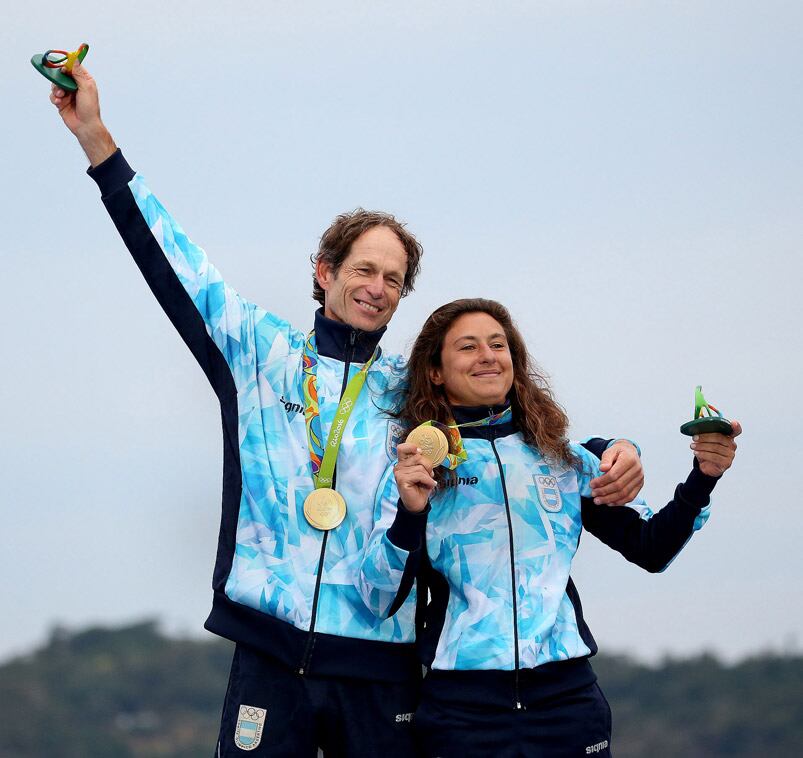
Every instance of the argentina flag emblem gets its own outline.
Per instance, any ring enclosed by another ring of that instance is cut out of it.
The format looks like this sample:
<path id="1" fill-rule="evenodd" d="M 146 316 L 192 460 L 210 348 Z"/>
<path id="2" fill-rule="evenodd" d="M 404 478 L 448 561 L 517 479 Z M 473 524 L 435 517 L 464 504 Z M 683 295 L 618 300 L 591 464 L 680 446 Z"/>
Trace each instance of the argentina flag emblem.
<path id="1" fill-rule="evenodd" d="M 386 439 L 386 452 L 390 461 L 394 461 L 396 458 L 396 450 L 398 445 L 402 440 L 403 428 L 400 424 L 393 422 L 388 423 Z"/>
<path id="2" fill-rule="evenodd" d="M 238 719 L 234 737 L 235 745 L 242 750 L 249 751 L 257 748 L 261 740 L 266 714 L 265 709 L 244 705 L 240 705 Z"/>
<path id="3" fill-rule="evenodd" d="M 561 494 L 556 477 L 549 475 L 534 475 L 534 479 L 537 489 L 540 503 L 545 510 L 549 512 L 557 512 L 561 510 L 562 506 L 562 499 Z"/>

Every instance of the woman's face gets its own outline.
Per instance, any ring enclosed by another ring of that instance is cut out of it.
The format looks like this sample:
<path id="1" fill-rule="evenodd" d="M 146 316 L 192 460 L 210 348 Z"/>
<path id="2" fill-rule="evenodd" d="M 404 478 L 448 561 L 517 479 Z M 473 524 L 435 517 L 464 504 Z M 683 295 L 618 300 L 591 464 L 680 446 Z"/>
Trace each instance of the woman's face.
<path id="1" fill-rule="evenodd" d="M 512 359 L 504 329 L 494 318 L 482 311 L 463 315 L 454 321 L 445 336 L 441 354 L 441 367 L 430 369 L 430 377 L 433 383 L 444 387 L 449 404 L 469 406 L 502 404 L 513 384 L 513 372 Z"/>

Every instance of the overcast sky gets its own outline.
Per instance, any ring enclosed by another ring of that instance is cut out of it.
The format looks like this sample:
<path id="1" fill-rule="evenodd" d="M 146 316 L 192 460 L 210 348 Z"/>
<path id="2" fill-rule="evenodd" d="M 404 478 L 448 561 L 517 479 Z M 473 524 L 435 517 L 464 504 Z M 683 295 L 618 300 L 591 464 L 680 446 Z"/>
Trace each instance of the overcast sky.
<path id="1" fill-rule="evenodd" d="M 677 430 L 692 414 L 694 386 L 745 428 L 735 465 L 716 489 L 712 518 L 665 575 L 649 576 L 586 534 L 573 569 L 588 622 L 603 652 L 631 652 L 647 660 L 711 649 L 731 660 L 758 651 L 800 649 L 803 630 L 799 465 L 803 454 L 801 374 L 803 195 L 803 6 L 794 2 L 315 2 L 82 2 L 59 7 L 2 1 L 2 101 L 2 360 L 0 660 L 41 643 L 54 623 L 72 628 L 158 616 L 170 630 L 199 635 L 210 604 L 220 502 L 221 440 L 218 407 L 205 378 L 146 288 L 100 203 L 81 151 L 48 102 L 49 86 L 27 62 L 35 52 L 90 43 L 87 66 L 99 83 L 104 118 L 126 157 L 240 293 L 306 329 L 313 314 L 308 256 L 334 215 L 357 206 L 390 210 L 409 223 L 426 248 L 420 287 L 398 308 L 384 345 L 403 352 L 431 309 L 458 296 L 487 296 L 508 304 L 572 420 L 574 435 L 629 436 L 643 446 L 648 502 L 660 507 L 691 466 L 687 440 Z"/>

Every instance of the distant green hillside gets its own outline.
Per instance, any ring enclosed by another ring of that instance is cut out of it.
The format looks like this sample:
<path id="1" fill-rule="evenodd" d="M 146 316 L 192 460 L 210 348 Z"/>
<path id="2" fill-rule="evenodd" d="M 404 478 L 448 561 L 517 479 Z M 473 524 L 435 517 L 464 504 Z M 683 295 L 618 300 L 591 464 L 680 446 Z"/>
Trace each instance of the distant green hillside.
<path id="1" fill-rule="evenodd" d="M 0 758 L 212 758 L 232 648 L 226 641 L 193 641 L 172 639 L 160 634 L 154 621 L 119 629 L 91 629 L 78 633 L 55 632 L 45 648 L 0 666 Z M 756 756 L 763 758 L 798 755 L 803 747 L 803 656 L 761 656 L 729 667 L 708 656 L 668 662 L 651 669 L 623 657 L 596 657 L 595 666 L 614 713 L 614 750 L 617 758 L 639 757 Z"/>
<path id="2" fill-rule="evenodd" d="M 75 634 L 55 633 L 47 646 L 28 657 L 14 660 L 0 669 L 0 758 L 104 758 L 155 757 L 185 758 L 212 757 L 233 647 L 224 641 L 203 642 L 171 639 L 160 634 L 153 621 L 120 629 L 91 629 Z"/>

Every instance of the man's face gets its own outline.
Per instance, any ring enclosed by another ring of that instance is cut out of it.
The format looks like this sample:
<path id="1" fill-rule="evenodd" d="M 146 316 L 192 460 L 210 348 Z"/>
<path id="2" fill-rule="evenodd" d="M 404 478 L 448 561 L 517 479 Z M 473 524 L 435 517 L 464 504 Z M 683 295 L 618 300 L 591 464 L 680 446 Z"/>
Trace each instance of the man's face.
<path id="1" fill-rule="evenodd" d="M 349 253 L 336 275 L 330 265 L 320 261 L 316 267 L 316 276 L 325 293 L 324 313 L 328 318 L 348 324 L 355 328 L 367 331 L 374 331 L 386 325 L 390 320 L 397 307 L 401 294 L 407 267 L 407 254 L 401 242 L 394 232 L 383 226 L 376 226 L 364 232 L 352 244 Z"/>

